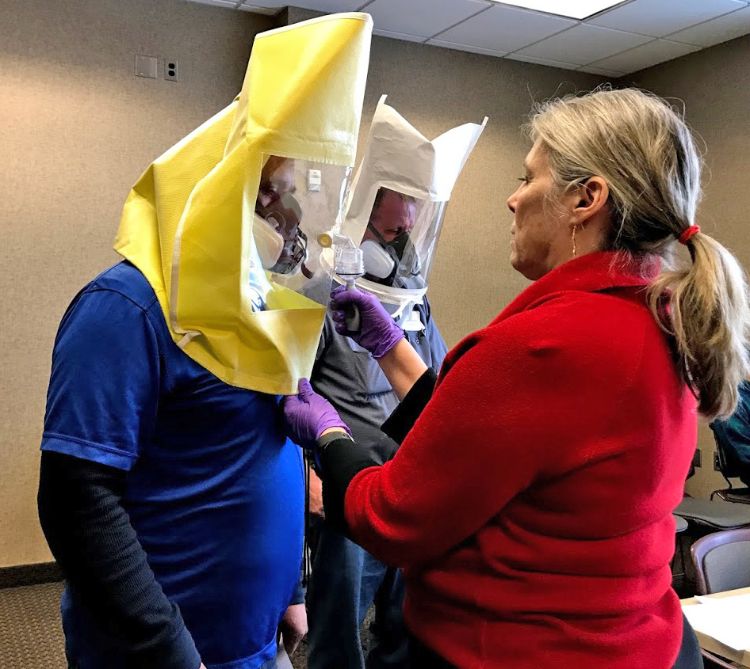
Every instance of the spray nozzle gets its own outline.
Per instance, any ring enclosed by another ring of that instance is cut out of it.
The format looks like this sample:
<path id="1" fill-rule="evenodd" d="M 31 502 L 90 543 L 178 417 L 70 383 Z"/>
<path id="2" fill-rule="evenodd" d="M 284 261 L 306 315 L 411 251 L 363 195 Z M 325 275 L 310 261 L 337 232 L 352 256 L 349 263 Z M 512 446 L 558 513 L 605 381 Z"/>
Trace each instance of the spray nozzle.
<path id="1" fill-rule="evenodd" d="M 337 246 L 335 250 L 335 273 L 345 281 L 348 288 L 352 288 L 357 278 L 365 274 L 363 253 L 360 247 L 350 246 Z"/>
<path id="2" fill-rule="evenodd" d="M 356 279 L 364 275 L 365 271 L 364 266 L 364 259 L 362 250 L 347 236 L 333 232 L 329 232 L 319 236 L 319 241 L 322 246 L 329 248 L 334 246 L 334 271 L 340 278 L 346 282 L 348 288 L 352 288 Z"/>

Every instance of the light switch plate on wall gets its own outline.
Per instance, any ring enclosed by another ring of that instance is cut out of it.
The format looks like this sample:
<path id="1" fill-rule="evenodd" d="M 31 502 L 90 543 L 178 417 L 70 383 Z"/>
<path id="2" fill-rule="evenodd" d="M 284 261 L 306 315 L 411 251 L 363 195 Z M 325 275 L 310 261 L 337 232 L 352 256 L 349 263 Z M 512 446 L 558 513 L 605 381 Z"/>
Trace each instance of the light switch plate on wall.
<path id="1" fill-rule="evenodd" d="M 158 61 L 157 57 L 138 54 L 135 55 L 135 75 L 139 77 L 157 79 Z"/>

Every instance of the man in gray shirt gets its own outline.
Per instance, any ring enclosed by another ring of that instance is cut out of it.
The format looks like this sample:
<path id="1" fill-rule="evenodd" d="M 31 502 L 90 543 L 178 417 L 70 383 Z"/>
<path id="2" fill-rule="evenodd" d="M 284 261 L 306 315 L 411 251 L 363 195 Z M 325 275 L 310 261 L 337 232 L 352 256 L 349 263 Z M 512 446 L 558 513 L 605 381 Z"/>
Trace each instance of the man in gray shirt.
<path id="1" fill-rule="evenodd" d="M 309 617 L 308 669 L 345 669 L 404 668 L 408 666 L 407 640 L 402 618 L 403 586 L 399 571 L 387 567 L 324 522 L 319 478 L 311 471 L 311 515 L 317 516 L 312 573 L 307 594 Z M 398 445 L 381 432 L 380 427 L 399 402 L 375 359 L 351 339 L 336 333 L 331 318 L 327 315 L 311 381 L 314 388 L 332 403 L 351 430 L 357 443 L 368 445 L 382 463 L 392 457 Z M 395 258 L 402 258 L 414 220 L 414 199 L 383 187 L 378 193 L 363 241 L 374 241 Z M 400 322 L 410 321 L 404 333 L 427 365 L 438 371 L 446 352 L 446 346 L 431 317 L 429 304 L 425 298 L 424 303 L 414 307 L 414 313 L 404 315 Z M 371 647 L 366 662 L 361 644 L 360 629 L 368 609 L 374 601 L 376 610 Z M 409 287 L 403 278 L 382 278 L 368 276 L 369 280 L 396 281 L 395 287 Z"/>

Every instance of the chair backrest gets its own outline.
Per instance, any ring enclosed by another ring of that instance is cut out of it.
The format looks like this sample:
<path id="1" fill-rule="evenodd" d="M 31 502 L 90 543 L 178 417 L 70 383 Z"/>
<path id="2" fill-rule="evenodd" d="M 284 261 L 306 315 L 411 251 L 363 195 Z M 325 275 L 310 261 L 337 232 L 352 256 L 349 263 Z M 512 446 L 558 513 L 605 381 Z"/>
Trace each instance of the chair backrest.
<path id="1" fill-rule="evenodd" d="M 695 567 L 697 580 L 696 587 L 699 594 L 706 594 L 750 586 L 750 528 L 741 528 L 712 533 L 696 541 L 691 548 L 691 556 Z"/>

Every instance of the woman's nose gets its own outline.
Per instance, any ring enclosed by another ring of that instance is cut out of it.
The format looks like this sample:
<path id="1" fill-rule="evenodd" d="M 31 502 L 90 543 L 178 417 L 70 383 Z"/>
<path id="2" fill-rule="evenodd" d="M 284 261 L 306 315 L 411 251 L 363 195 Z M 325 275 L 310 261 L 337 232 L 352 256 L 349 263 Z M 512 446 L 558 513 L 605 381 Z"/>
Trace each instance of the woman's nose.
<path id="1" fill-rule="evenodd" d="M 510 211 L 515 214 L 516 208 L 516 192 L 512 193 L 507 199 L 506 203 Z"/>

